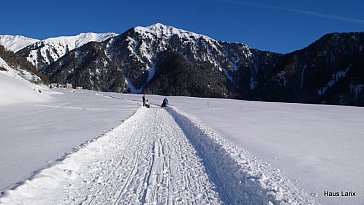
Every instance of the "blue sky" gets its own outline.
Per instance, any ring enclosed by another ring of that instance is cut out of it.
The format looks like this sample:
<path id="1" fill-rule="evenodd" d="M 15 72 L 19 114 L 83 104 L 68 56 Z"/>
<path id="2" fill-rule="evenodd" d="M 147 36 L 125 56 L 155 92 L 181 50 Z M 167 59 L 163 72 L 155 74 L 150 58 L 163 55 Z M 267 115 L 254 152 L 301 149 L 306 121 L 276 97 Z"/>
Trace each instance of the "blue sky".
<path id="1" fill-rule="evenodd" d="M 217 40 L 233 42 L 241 42 L 258 49 L 286 53 L 303 48 L 327 33 L 334 32 L 364 31 L 364 0 L 358 0 L 243 0 L 186 0 L 182 1 L 164 0 L 104 0 L 100 1 L 86 0 L 64 0 L 60 1 L 52 0 L 5 0 L 1 2 L 0 23 L 0 34 L 16 34 L 39 39 L 67 35 L 76 35 L 82 32 L 112 32 L 121 33 L 134 26 L 147 26 L 158 22 L 209 36 Z"/>

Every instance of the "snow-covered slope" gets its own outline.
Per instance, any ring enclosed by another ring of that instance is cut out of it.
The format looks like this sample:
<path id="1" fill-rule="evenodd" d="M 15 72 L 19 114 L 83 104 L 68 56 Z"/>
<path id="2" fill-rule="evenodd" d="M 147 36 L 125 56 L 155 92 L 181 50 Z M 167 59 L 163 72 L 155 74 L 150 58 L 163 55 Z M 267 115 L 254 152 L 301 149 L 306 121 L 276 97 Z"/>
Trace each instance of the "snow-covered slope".
<path id="1" fill-rule="evenodd" d="M 0 35 L 0 45 L 3 45 L 7 50 L 11 51 L 16 52 L 27 46 L 35 43 L 39 41 L 39 40 L 26 37 L 18 35 Z"/>
<path id="2" fill-rule="evenodd" d="M 100 42 L 117 35 L 118 34 L 112 33 L 82 33 L 75 36 L 65 36 L 47 39 L 40 41 L 28 46 L 20 51 L 19 52 L 21 55 L 27 57 L 27 60 L 37 67 L 38 69 L 42 69 L 44 67 L 57 60 L 68 52 L 74 49 L 84 45 L 90 42 Z"/>
<path id="3" fill-rule="evenodd" d="M 37 82 L 41 80 L 40 79 L 39 76 L 35 75 L 32 73 L 28 72 L 28 71 L 15 68 L 13 68 L 10 66 L 9 66 L 7 62 L 0 57 L 0 67 L 6 69 L 2 71 L 2 74 L 6 75 L 10 77 L 24 81 L 33 81 Z"/>
<path id="4" fill-rule="evenodd" d="M 37 85 L 30 82 L 36 82 L 41 81 L 39 77 L 27 71 L 18 69 L 14 69 L 9 66 L 1 57 L 0 59 L 0 68 L 4 68 L 0 70 L 0 106 L 9 104 L 27 102 L 37 102 L 46 101 L 50 99 L 49 95 L 45 92 L 49 89 L 44 85 Z"/>

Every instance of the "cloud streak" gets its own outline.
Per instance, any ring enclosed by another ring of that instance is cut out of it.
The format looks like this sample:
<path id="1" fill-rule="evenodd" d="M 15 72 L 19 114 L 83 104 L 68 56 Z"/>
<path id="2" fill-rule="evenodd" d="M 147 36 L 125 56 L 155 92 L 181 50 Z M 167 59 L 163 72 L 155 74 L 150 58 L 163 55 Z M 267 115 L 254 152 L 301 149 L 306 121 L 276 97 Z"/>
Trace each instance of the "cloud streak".
<path id="1" fill-rule="evenodd" d="M 364 20 L 362 19 L 353 18 L 335 15 L 321 13 L 304 10 L 291 8 L 274 6 L 266 5 L 259 4 L 246 1 L 227 0 L 219 1 L 221 2 L 227 2 L 237 4 L 250 6 L 254 7 L 263 8 L 274 10 L 278 10 L 285 11 L 302 14 L 310 16 L 312 16 L 324 18 L 337 20 L 350 22 L 355 23 L 364 24 Z"/>
<path id="2" fill-rule="evenodd" d="M 249 32 L 253 33 L 260 36 L 264 37 L 264 35 L 263 35 L 258 31 L 239 22 L 234 20 L 234 19 L 228 17 L 220 14 L 212 10 L 209 10 L 209 13 L 215 16 L 215 17 L 224 19 L 229 22 L 229 23 L 246 31 Z"/>

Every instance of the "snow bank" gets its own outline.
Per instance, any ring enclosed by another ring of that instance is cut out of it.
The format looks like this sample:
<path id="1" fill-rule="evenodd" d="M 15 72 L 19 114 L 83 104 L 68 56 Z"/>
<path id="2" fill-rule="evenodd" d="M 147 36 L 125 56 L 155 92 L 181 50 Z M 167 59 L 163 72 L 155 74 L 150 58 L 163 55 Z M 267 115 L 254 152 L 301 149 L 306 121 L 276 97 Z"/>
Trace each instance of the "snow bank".
<path id="1" fill-rule="evenodd" d="M 47 93 L 48 88 L 45 86 L 33 84 L 28 81 L 34 78 L 40 78 L 26 71 L 16 70 L 12 68 L 0 57 L 0 67 L 5 68 L 5 71 L 0 71 L 0 105 L 6 105 L 15 103 L 32 102 L 44 102 L 50 100 L 50 96 Z"/>
<path id="2" fill-rule="evenodd" d="M 105 97 L 100 93 L 91 91 L 58 89 L 52 89 L 51 93 L 52 101 L 33 102 L 23 101 L 24 103 L 11 104 L 0 107 L 0 192 L 7 190 L 14 187 L 19 183 L 27 179 L 35 174 L 40 170 L 53 164 L 69 153 L 77 150 L 80 145 L 98 137 L 110 130 L 122 121 L 132 115 L 139 106 L 138 102 L 132 101 L 122 95 L 118 95 L 118 98 Z M 0 78 L 0 83 L 3 82 Z"/>
<path id="3" fill-rule="evenodd" d="M 33 102 L 44 102 L 49 100 L 50 96 L 42 91 L 42 89 L 38 86 L 27 83 L 20 80 L 9 77 L 10 76 L 2 75 L 0 72 L 0 106 L 5 105 L 16 103 Z"/>

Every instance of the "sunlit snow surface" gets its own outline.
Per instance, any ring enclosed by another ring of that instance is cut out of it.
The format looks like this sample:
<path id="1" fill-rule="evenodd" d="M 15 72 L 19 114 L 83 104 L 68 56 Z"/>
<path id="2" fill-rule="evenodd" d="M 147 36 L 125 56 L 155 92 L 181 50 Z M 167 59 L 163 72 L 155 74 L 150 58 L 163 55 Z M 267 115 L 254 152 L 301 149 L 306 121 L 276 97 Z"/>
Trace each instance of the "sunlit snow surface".
<path id="1" fill-rule="evenodd" d="M 0 59 L 0 68 L 4 68 L 0 72 L 0 105 L 7 105 L 15 103 L 28 102 L 42 102 L 50 100 L 49 92 L 48 91 L 48 87 L 40 83 L 39 85 L 31 83 L 33 81 L 37 81 L 37 82 L 41 81 L 39 77 L 25 70 L 18 69 L 14 69 L 7 64 L 1 57 Z"/>
<path id="2" fill-rule="evenodd" d="M 289 178 L 310 193 L 317 196 L 317 201 L 324 204 L 362 204 L 364 200 L 364 179 L 363 175 L 364 167 L 364 108 L 358 107 L 319 105 L 292 104 L 282 103 L 253 102 L 233 100 L 172 97 L 169 101 L 208 124 L 218 131 L 228 140 L 245 149 L 253 155 L 263 159 L 279 169 Z M 345 191 L 351 191 L 356 192 L 356 197 L 324 197 L 324 191 L 338 192 Z"/>
<path id="3" fill-rule="evenodd" d="M 261 173 L 261 175 L 250 180 L 256 180 L 266 186 L 275 174 L 286 176 L 297 188 L 303 188 L 305 193 L 316 197 L 317 201 L 323 204 L 360 204 L 364 199 L 363 177 L 361 173 L 364 169 L 363 137 L 364 133 L 364 109 L 355 107 L 253 102 L 218 99 L 206 99 L 182 97 L 167 97 L 173 109 L 169 111 L 197 151 L 198 156 L 202 158 L 208 174 L 219 176 L 213 182 L 218 185 L 222 182 L 217 179 L 228 175 L 220 175 L 224 170 L 218 167 L 219 163 L 226 165 L 231 158 L 243 164 L 240 153 L 244 153 L 244 157 L 250 168 L 254 168 L 250 174 Z M 69 152 L 76 152 L 81 147 L 87 150 L 87 144 L 80 146 L 86 142 L 99 137 L 112 135 L 109 131 L 134 114 L 140 107 L 141 95 L 118 94 L 79 90 L 61 90 L 53 90 L 50 95 L 52 99 L 44 102 L 24 102 L 0 107 L 0 153 L 0 190 L 5 191 L 16 186 L 16 184 L 38 173 L 42 167 L 58 164 Z M 165 96 L 147 96 L 153 108 L 135 115 L 132 120 L 139 122 L 149 116 L 167 116 L 167 113 L 159 113 L 158 108 Z M 356 191 L 356 197 L 323 197 L 323 191 Z M 213 146 L 220 153 L 224 153 L 233 157 L 214 156 Z M 287 193 L 276 186 L 275 195 Z M 218 194 L 224 193 L 225 188 L 217 189 Z M 194 136 L 195 132 L 202 133 L 201 138 Z M 221 197 L 223 202 L 229 202 L 228 198 Z M 148 138 L 142 143 L 153 143 Z M 146 127 L 148 133 L 156 132 Z M 148 194 L 143 199 L 153 199 Z M 228 188 L 241 186 L 230 184 Z M 240 176 L 238 171 L 234 170 L 235 175 Z M 232 190 L 231 196 L 238 193 Z M 145 190 L 152 189 L 149 185 Z M 41 172 L 47 174 L 53 171 Z M 31 181 L 24 184 L 36 183 Z M 275 185 L 280 184 L 273 181 Z"/>
<path id="4" fill-rule="evenodd" d="M 6 49 L 11 51 L 16 52 L 27 46 L 32 44 L 38 42 L 39 40 L 26 37 L 18 35 L 0 35 L 0 45 L 3 45 Z"/>

